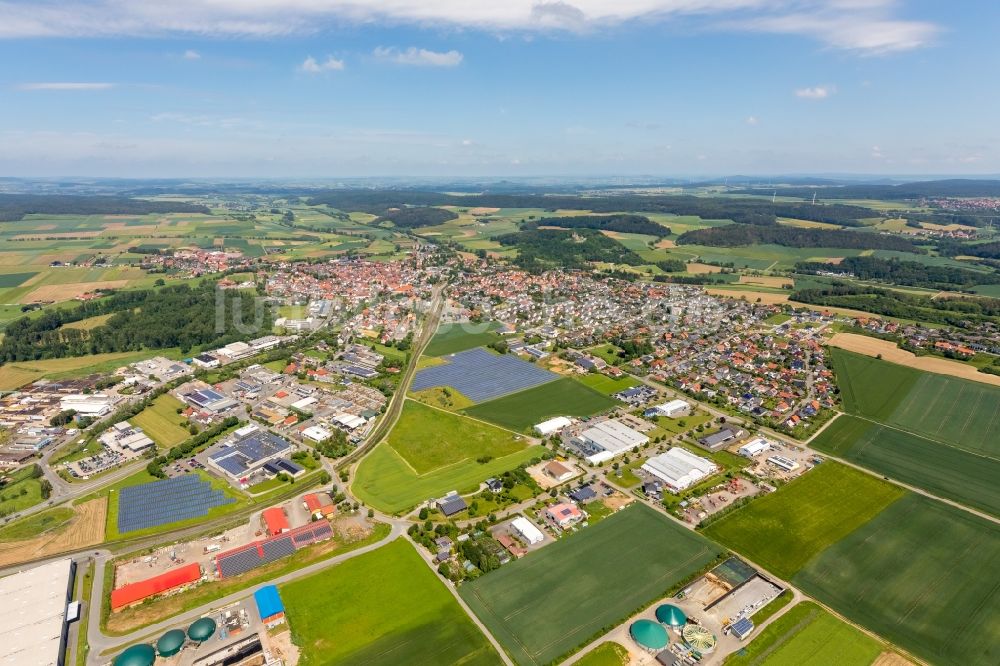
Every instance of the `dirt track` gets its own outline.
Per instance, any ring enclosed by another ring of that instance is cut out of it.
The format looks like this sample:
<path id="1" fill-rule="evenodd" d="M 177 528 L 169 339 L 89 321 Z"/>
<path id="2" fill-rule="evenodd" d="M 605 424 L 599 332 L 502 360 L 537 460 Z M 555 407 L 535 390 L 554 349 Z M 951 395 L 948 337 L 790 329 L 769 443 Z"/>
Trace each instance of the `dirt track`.
<path id="1" fill-rule="evenodd" d="M 837 333 L 827 342 L 832 346 L 873 357 L 881 354 L 883 359 L 889 361 L 924 371 L 947 375 L 969 380 L 1000 386 L 1000 376 L 977 372 L 975 367 L 956 361 L 930 356 L 917 356 L 910 352 L 899 348 L 894 342 L 852 333 Z"/>
<path id="2" fill-rule="evenodd" d="M 105 534 L 105 518 L 108 498 L 102 497 L 82 504 L 74 508 L 77 515 L 66 525 L 49 534 L 44 534 L 32 539 L 0 544 L 0 567 L 7 566 L 33 559 L 70 551 L 101 543 Z"/>

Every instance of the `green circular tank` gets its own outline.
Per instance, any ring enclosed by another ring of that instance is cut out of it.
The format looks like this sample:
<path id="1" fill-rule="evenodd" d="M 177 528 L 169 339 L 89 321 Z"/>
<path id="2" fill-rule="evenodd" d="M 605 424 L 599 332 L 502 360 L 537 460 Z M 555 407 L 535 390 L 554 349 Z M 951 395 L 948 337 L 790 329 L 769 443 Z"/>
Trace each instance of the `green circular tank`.
<path id="1" fill-rule="evenodd" d="M 207 617 L 203 617 L 191 624 L 187 632 L 188 637 L 193 640 L 200 643 L 210 638 L 215 632 L 217 626 L 214 620 Z"/>
<path id="2" fill-rule="evenodd" d="M 640 619 L 633 623 L 629 630 L 630 635 L 639 645 L 648 650 L 654 651 L 663 649 L 668 645 L 669 641 L 668 635 L 666 629 L 660 624 L 651 620 L 645 619 Z"/>
<path id="3" fill-rule="evenodd" d="M 677 606 L 670 604 L 663 604 L 656 608 L 655 614 L 658 621 L 666 625 L 673 627 L 680 627 L 686 624 L 687 620 L 686 614 Z"/>
<path id="4" fill-rule="evenodd" d="M 157 641 L 156 648 L 157 653 L 162 657 L 169 657 L 175 655 L 180 651 L 184 644 L 186 636 L 184 631 L 179 629 L 174 629 L 167 632 Z"/>
<path id="5" fill-rule="evenodd" d="M 131 646 L 118 655 L 113 662 L 113 666 L 153 666 L 156 656 L 155 651 L 151 645 L 145 644 L 139 644 Z"/>

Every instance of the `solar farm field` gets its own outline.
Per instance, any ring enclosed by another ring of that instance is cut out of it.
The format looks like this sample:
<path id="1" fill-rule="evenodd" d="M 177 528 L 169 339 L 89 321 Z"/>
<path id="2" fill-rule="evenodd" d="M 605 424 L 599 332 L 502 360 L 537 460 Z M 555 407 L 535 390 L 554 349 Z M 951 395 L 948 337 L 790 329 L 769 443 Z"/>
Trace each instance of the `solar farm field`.
<path id="1" fill-rule="evenodd" d="M 472 349 L 476 347 L 485 346 L 500 339 L 500 335 L 495 332 L 496 324 L 473 324 L 443 324 L 437 331 L 424 351 L 427 356 L 442 356 Z"/>
<path id="2" fill-rule="evenodd" d="M 942 444 L 914 434 L 849 415 L 840 415 L 809 443 L 811 448 L 839 457 L 900 481 L 926 490 L 936 495 L 1000 516 L 1000 460 Z"/>
<path id="3" fill-rule="evenodd" d="M 152 404 L 130 420 L 133 425 L 141 427 L 147 436 L 153 439 L 159 448 L 169 448 L 181 443 L 190 436 L 189 431 L 181 425 L 185 418 L 177 413 L 177 409 L 183 407 L 182 403 L 168 392 L 155 399 Z"/>
<path id="4" fill-rule="evenodd" d="M 823 553 L 792 579 L 800 588 L 846 617 L 866 627 L 930 663 L 968 666 L 1000 663 L 1000 589 L 997 584 L 996 567 L 1000 557 L 1000 525 L 923 496 L 909 494 Z"/>
<path id="5" fill-rule="evenodd" d="M 357 556 L 323 572 L 280 586 L 280 592 L 295 642 L 301 649 L 300 665 L 305 666 L 348 664 L 463 664 L 469 666 L 493 665 L 502 663 L 491 645 L 409 543 L 400 539 L 369 553 Z"/>
<path id="6" fill-rule="evenodd" d="M 905 491 L 853 468 L 830 461 L 826 462 L 780 488 L 775 492 L 761 497 L 708 525 L 704 531 L 706 535 L 730 547 L 787 581 L 815 556 L 879 514 L 883 509 L 902 497 Z"/>
<path id="7" fill-rule="evenodd" d="M 211 483 L 192 474 L 122 488 L 118 495 L 117 528 L 119 533 L 125 534 L 179 521 L 207 516 L 211 509 L 233 503 L 234 499 L 228 496 L 221 490 L 213 488 Z"/>
<path id="8" fill-rule="evenodd" d="M 723 664 L 727 666 L 756 666 L 765 664 L 769 666 L 824 666 L 831 663 L 840 666 L 869 666 L 879 657 L 883 648 L 877 640 L 839 619 L 814 603 L 806 601 L 798 604 L 754 637 L 746 647 L 728 657 Z"/>
<path id="9" fill-rule="evenodd" d="M 555 416 L 589 416 L 612 408 L 621 403 L 584 385 L 572 378 L 564 377 L 548 383 L 475 405 L 464 410 L 465 414 L 497 424 L 513 430 L 523 431 L 538 423 Z"/>
<path id="10" fill-rule="evenodd" d="M 903 430 L 917 433 L 929 439 L 983 454 L 1000 454 L 1000 439 L 987 436 L 1000 428 L 1000 387 L 918 370 L 833 347 L 832 356 L 846 411 Z"/>
<path id="11" fill-rule="evenodd" d="M 482 402 L 558 379 L 558 375 L 538 366 L 522 360 L 515 356 L 494 354 L 482 348 L 475 348 L 449 355 L 445 359 L 445 363 L 423 368 L 415 374 L 410 390 L 417 391 L 437 387 L 451 387 L 474 402 Z"/>
<path id="12" fill-rule="evenodd" d="M 459 590 L 461 596 L 518 664 L 546 664 L 557 660 L 594 638 L 595 633 L 626 618 L 639 608 L 663 596 L 717 559 L 721 550 L 710 542 L 643 504 L 636 503 L 612 516 L 462 586 Z"/>
<path id="13" fill-rule="evenodd" d="M 527 446 L 528 440 L 496 427 L 408 400 L 399 421 L 387 440 L 379 444 L 359 465 L 352 489 L 357 496 L 371 506 L 390 513 L 400 512 L 430 498 L 439 497 L 452 490 L 467 491 L 477 489 L 483 480 L 511 469 L 540 455 L 541 447 Z"/>

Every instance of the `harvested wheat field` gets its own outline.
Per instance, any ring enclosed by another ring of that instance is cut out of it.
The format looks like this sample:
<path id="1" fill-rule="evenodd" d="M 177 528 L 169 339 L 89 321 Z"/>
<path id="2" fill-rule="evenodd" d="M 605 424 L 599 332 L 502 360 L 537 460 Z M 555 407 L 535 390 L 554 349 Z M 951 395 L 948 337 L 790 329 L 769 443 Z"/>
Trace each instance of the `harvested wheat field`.
<path id="1" fill-rule="evenodd" d="M 84 503 L 74 508 L 76 515 L 69 523 L 47 534 L 31 539 L 0 544 L 0 566 L 7 566 L 33 559 L 72 551 L 102 543 L 105 535 L 105 518 L 107 506 L 107 497 L 102 497 Z"/>
<path id="2" fill-rule="evenodd" d="M 973 366 L 952 360 L 929 356 L 917 356 L 908 351 L 901 349 L 893 342 L 852 333 L 837 333 L 829 340 L 828 345 L 873 357 L 880 355 L 884 360 L 924 371 L 1000 386 L 1000 376 L 981 373 Z"/>
<path id="3" fill-rule="evenodd" d="M 687 264 L 686 272 L 695 275 L 721 273 L 723 268 L 716 266 L 696 262 L 692 262 Z"/>
<path id="4" fill-rule="evenodd" d="M 906 659 L 897 653 L 889 652 L 884 652 L 873 662 L 872 666 L 914 666 L 913 662 Z"/>
<path id="5" fill-rule="evenodd" d="M 741 275 L 739 279 L 739 284 L 748 284 L 776 288 L 783 288 L 792 284 L 793 280 L 789 278 L 778 276 L 759 276 Z"/>
<path id="6" fill-rule="evenodd" d="M 106 280 L 100 281 L 69 284 L 57 284 L 41 286 L 31 292 L 22 300 L 27 303 L 40 301 L 44 302 L 68 300 L 99 289 L 118 289 L 128 285 L 128 280 Z"/>
<path id="7" fill-rule="evenodd" d="M 713 295 L 746 300 L 752 302 L 758 302 L 768 305 L 775 305 L 787 303 L 789 299 L 788 294 L 752 291 L 746 290 L 711 288 L 706 291 Z"/>
<path id="8" fill-rule="evenodd" d="M 495 207 L 476 207 L 468 210 L 468 213 L 472 215 L 485 215 L 494 213 L 499 212 L 500 209 Z"/>
<path id="9" fill-rule="evenodd" d="M 654 247 L 657 249 L 668 249 L 677 247 L 675 240 L 666 239 L 662 239 L 656 243 Z"/>

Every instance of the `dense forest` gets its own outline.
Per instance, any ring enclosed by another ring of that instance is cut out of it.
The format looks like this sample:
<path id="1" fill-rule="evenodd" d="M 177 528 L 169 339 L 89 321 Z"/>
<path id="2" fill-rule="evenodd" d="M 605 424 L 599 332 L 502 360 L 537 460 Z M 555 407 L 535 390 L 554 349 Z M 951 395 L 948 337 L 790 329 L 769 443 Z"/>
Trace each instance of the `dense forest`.
<path id="1" fill-rule="evenodd" d="M 916 182 L 897 185 L 879 184 L 861 184 L 827 187 L 804 187 L 754 188 L 736 191 L 735 194 L 770 194 L 777 191 L 780 196 L 810 199 L 815 195 L 827 199 L 858 199 L 901 200 L 916 199 L 927 197 L 1000 197 L 1000 180 L 972 179 L 946 179 L 940 180 Z"/>
<path id="2" fill-rule="evenodd" d="M 841 282 L 834 282 L 829 287 L 799 290 L 791 294 L 790 300 L 810 304 L 859 310 L 879 315 L 950 325 L 961 328 L 966 327 L 967 323 L 1000 322 L 1000 299 L 984 298 L 956 298 L 934 299 L 906 294 L 879 288 L 851 285 Z"/>
<path id="3" fill-rule="evenodd" d="M 846 257 L 838 264 L 818 262 L 800 262 L 795 265 L 796 272 L 809 273 L 827 272 L 832 273 L 846 273 L 863 280 L 871 280 L 900 285 L 941 289 L 958 288 L 966 288 L 978 285 L 1000 283 L 1000 275 L 950 266 L 936 266 L 913 261 L 903 261 L 896 258 L 886 259 L 870 256 Z"/>
<path id="4" fill-rule="evenodd" d="M 388 221 L 399 227 L 413 228 L 438 225 L 454 219 L 458 217 L 454 212 L 440 208 L 426 207 L 403 207 L 387 210 L 374 222 L 378 223 Z"/>
<path id="5" fill-rule="evenodd" d="M 115 352 L 178 347 L 184 354 L 199 346 L 219 346 L 248 337 L 237 330 L 241 317 L 246 326 L 254 326 L 255 302 L 254 294 L 239 290 L 216 291 L 212 282 L 206 281 L 193 288 L 188 285 L 176 285 L 157 290 L 140 290 L 115 294 L 99 303 L 91 302 L 67 310 L 54 310 L 33 318 L 23 317 L 10 323 L 0 344 L 0 362 L 20 361 Z M 98 314 L 113 313 L 105 324 L 89 330 L 65 328 L 64 324 Z M 270 332 L 272 325 L 272 313 L 264 311 L 259 331 Z M 217 312 L 217 296 L 223 305 L 223 311 Z"/>
<path id="6" fill-rule="evenodd" d="M 879 217 L 880 213 L 864 207 L 838 204 L 776 203 L 761 199 L 715 198 L 684 195 L 647 195 L 627 194 L 602 196 L 513 194 L 451 195 L 442 193 L 399 190 L 338 190 L 311 196 L 310 204 L 325 204 L 343 211 L 361 211 L 382 216 L 388 209 L 408 206 L 443 206 L 515 208 L 570 209 L 584 209 L 599 213 L 614 213 L 625 211 L 697 216 L 706 219 L 729 219 L 742 224 L 775 225 L 778 217 L 801 219 L 851 226 L 861 226 L 864 219 Z"/>
<path id="7" fill-rule="evenodd" d="M 617 214 L 613 215 L 589 215 L 548 217 L 527 222 L 522 228 L 526 230 L 549 226 L 574 229 L 586 228 L 624 233 L 632 233 L 659 236 L 666 236 L 672 232 L 669 228 L 655 222 L 644 216 L 631 214 Z"/>
<path id="8" fill-rule="evenodd" d="M 1000 241 L 991 241 L 983 243 L 969 243 L 947 242 L 939 243 L 939 250 L 942 255 L 949 256 L 973 256 L 985 259 L 1000 259 Z"/>
<path id="9" fill-rule="evenodd" d="M 814 248 L 875 249 L 892 250 L 922 254 L 926 252 L 907 239 L 893 235 L 835 230 L 830 230 L 784 226 L 727 225 L 688 231 L 677 238 L 677 244 L 697 244 L 718 247 L 737 247 L 761 244 L 773 244 L 801 248 Z"/>
<path id="10" fill-rule="evenodd" d="M 119 214 L 137 215 L 176 212 L 185 213 L 210 213 L 209 209 L 201 205 L 169 201 L 148 201 L 111 196 L 41 195 L 15 194 L 0 194 L 0 221 L 18 221 L 28 214 L 77 214 L 81 215 L 102 214 L 108 215 Z"/>
<path id="11" fill-rule="evenodd" d="M 539 271 L 559 266 L 567 268 L 585 268 L 588 262 L 601 262 L 634 265 L 644 264 L 644 260 L 634 252 L 596 230 L 584 229 L 569 231 L 546 229 L 534 229 L 500 236 L 494 239 L 503 245 L 518 248 L 518 255 L 512 262 L 526 270 Z"/>

